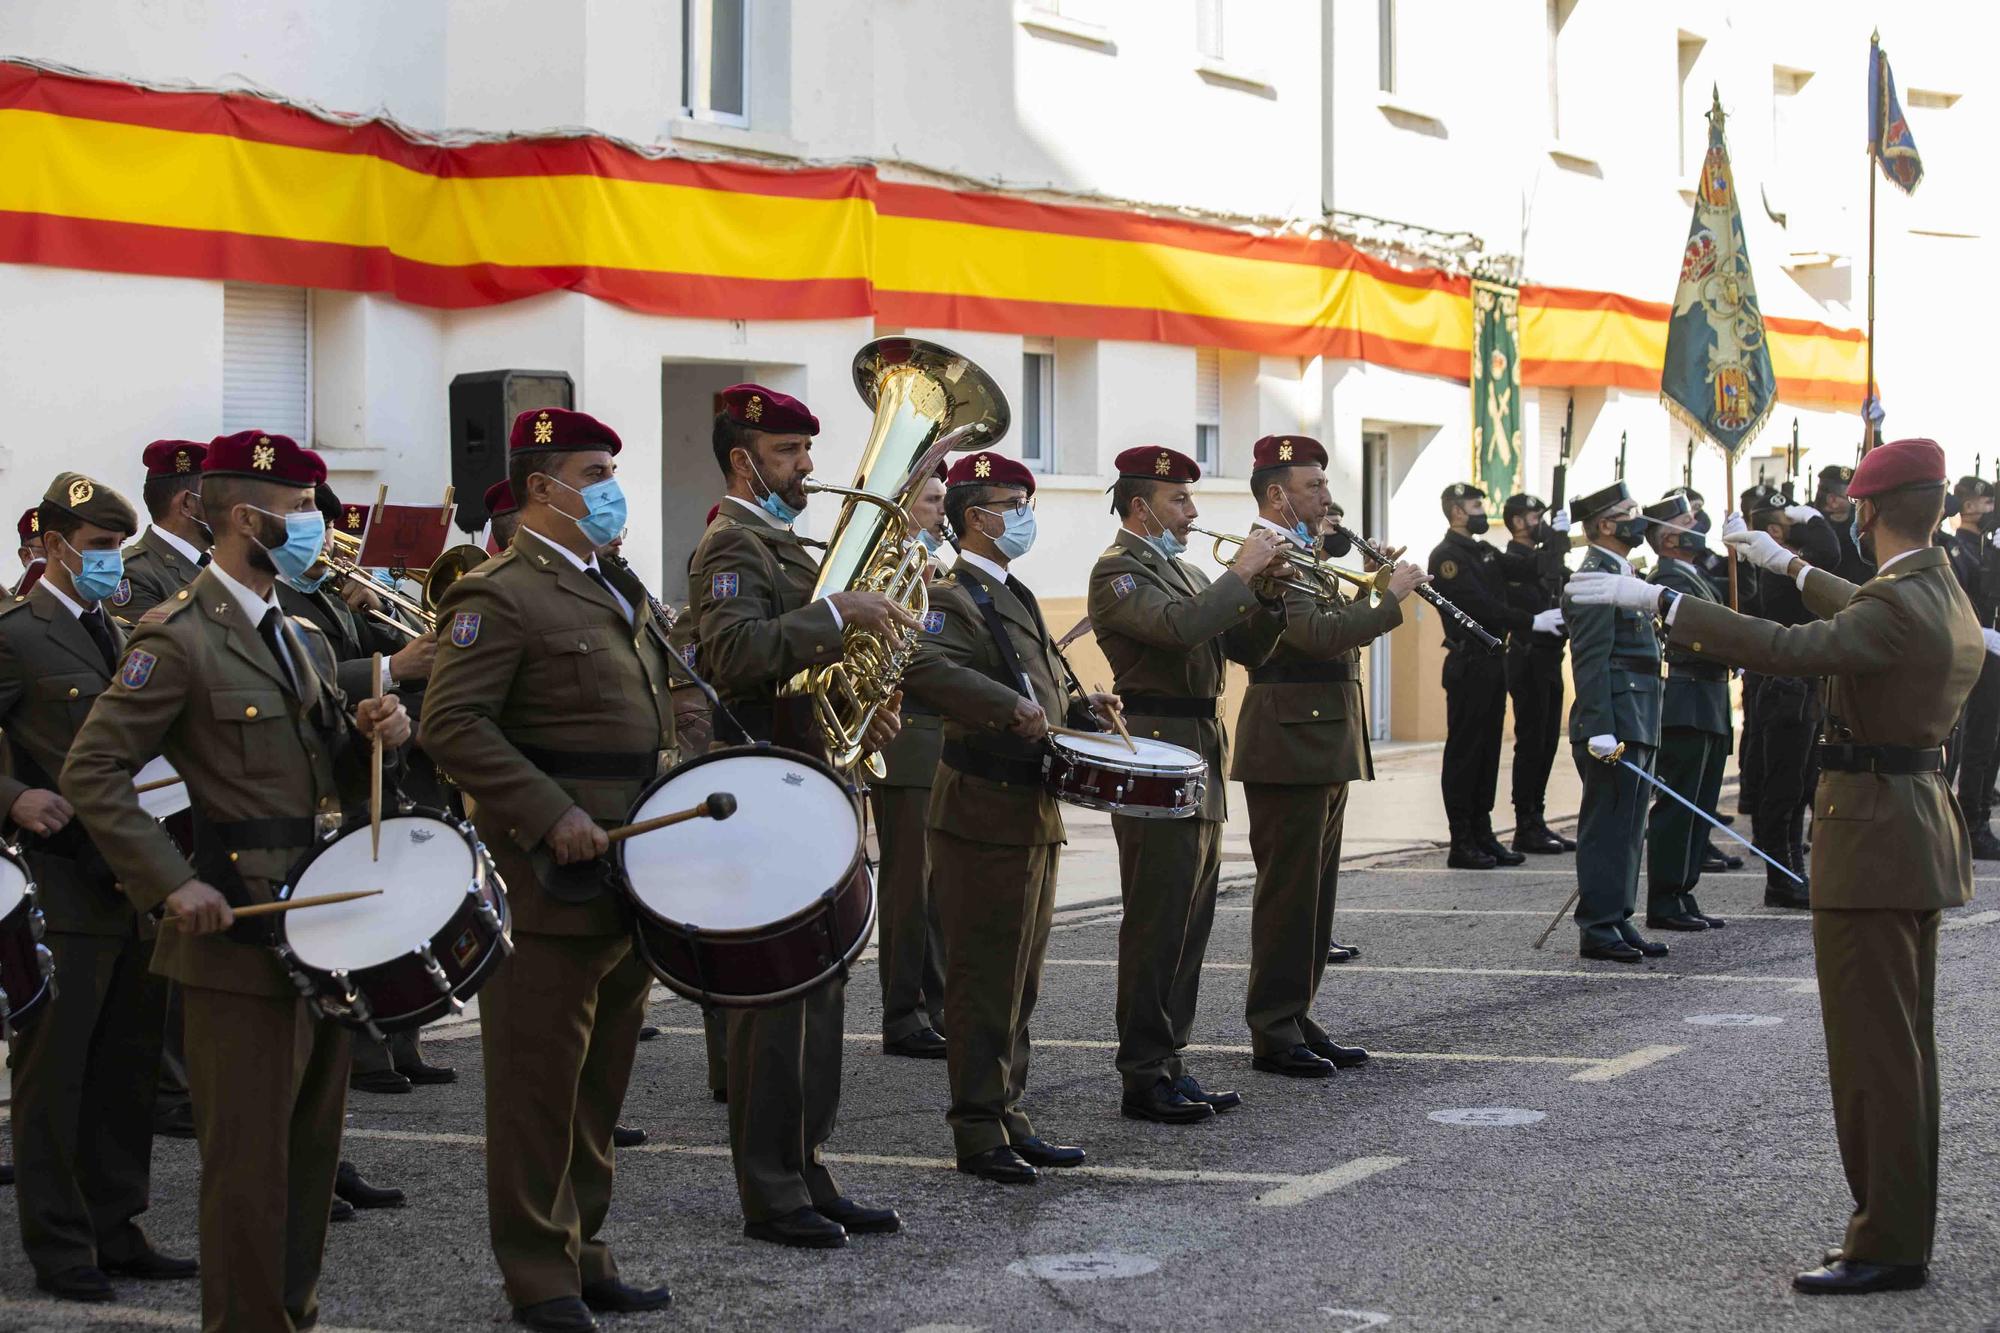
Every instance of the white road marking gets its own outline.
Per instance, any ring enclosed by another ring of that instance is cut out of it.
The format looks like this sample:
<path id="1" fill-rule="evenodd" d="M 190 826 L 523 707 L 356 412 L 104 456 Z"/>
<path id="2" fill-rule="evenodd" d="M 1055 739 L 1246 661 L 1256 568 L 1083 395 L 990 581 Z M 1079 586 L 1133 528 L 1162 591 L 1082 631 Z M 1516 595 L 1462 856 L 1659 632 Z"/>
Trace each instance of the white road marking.
<path id="1" fill-rule="evenodd" d="M 1407 1163 L 1407 1158 L 1392 1156 L 1358 1158 L 1317 1174 L 1300 1178 L 1258 1196 L 1253 1202 L 1257 1205 L 1271 1207 L 1291 1206 L 1308 1201 Z"/>
<path id="2" fill-rule="evenodd" d="M 1961 929 L 1985 926 L 2000 922 L 2000 911 L 1984 911 L 1947 920 L 1943 924 L 1943 929 Z"/>
<path id="3" fill-rule="evenodd" d="M 1620 1057 L 1600 1062 L 1593 1067 L 1571 1075 L 1568 1081 L 1587 1082 L 1603 1082 L 1612 1080 L 1659 1062 L 1686 1050 L 1683 1046 L 1655 1045 L 1640 1048 Z"/>
<path id="4" fill-rule="evenodd" d="M 1547 1118 L 1547 1112 L 1522 1108 L 1500 1107 L 1440 1109 L 1427 1114 L 1429 1120 L 1442 1124 L 1466 1127 L 1520 1127 L 1539 1123 Z"/>
<path id="5" fill-rule="evenodd" d="M 1365 1330 L 1381 1326 L 1389 1322 L 1393 1316 L 1383 1312 L 1327 1307 L 1320 1307 L 1319 1312 L 1330 1317 L 1356 1321 L 1350 1324 L 1338 1333 L 1361 1333 Z"/>
<path id="6" fill-rule="evenodd" d="M 1785 1022 L 1781 1016 L 1738 1013 L 1704 1013 L 1686 1016 L 1683 1021 L 1690 1025 L 1720 1027 L 1757 1027 L 1774 1026 Z"/>
<path id="7" fill-rule="evenodd" d="M 107 1304 L 81 1305 L 71 1302 L 0 1297 L 0 1316 L 17 1313 L 34 1322 L 15 1326 L 41 1329 L 94 1328 L 109 1324 L 148 1328 L 199 1329 L 203 1325 L 199 1314 L 155 1309 L 121 1303 L 125 1293 L 121 1292 L 121 1301 Z M 320 1324 L 320 1333 L 392 1333 L 388 1331 Z"/>
<path id="8" fill-rule="evenodd" d="M 1482 968 L 1468 967 L 1346 963 L 1328 967 L 1330 976 L 1363 973 L 1578 979 L 1598 981 L 1694 981 L 1728 983 L 1749 983 L 1796 986 L 1813 982 L 1813 978 L 1728 974 L 1675 973 L 1626 966 L 1618 970 Z M 1048 958 L 1045 966 L 1116 968 L 1117 960 L 1071 959 Z M 1248 963 L 1205 962 L 1205 970 L 1248 971 Z"/>
<path id="9" fill-rule="evenodd" d="M 1549 913 L 1539 909 L 1392 908 L 1342 907 L 1336 909 L 1339 916 L 1356 915 L 1502 917 L 1525 917 L 1546 919 Z M 1807 913 L 1732 913 L 1726 921 L 1776 921 L 1809 924 L 1811 919 Z M 1216 910 L 1222 913 L 1251 913 L 1255 909 L 1245 906 L 1219 906 Z M 2000 921 L 2000 913 L 1993 913 L 1993 918 Z"/>

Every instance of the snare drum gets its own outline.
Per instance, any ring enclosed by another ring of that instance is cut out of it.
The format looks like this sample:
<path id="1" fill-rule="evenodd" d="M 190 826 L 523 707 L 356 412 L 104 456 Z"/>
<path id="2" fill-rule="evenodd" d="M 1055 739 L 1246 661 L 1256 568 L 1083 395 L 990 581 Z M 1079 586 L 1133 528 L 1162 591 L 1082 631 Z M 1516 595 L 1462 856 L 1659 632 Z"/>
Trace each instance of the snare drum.
<path id="1" fill-rule="evenodd" d="M 277 896 L 287 898 L 372 888 L 386 890 L 379 895 L 275 915 L 275 947 L 300 992 L 323 1017 L 374 1036 L 415 1027 L 462 1007 L 511 948 L 507 901 L 490 859 L 470 824 L 425 809 L 382 818 L 379 860 L 371 859 L 370 827 L 360 823 L 329 836 L 300 860 Z"/>
<path id="2" fill-rule="evenodd" d="M 185 782 L 177 781 L 153 790 L 140 792 L 137 797 L 146 813 L 157 820 L 163 820 L 189 809 L 191 805 L 191 799 Z M 156 756 L 137 771 L 133 780 L 135 788 L 178 777 L 177 770 L 162 756 Z"/>
<path id="3" fill-rule="evenodd" d="M 1051 735 L 1048 739 L 1053 752 L 1044 785 L 1058 801 L 1135 818 L 1174 819 L 1191 817 L 1200 810 L 1207 783 L 1207 764 L 1195 751 L 1149 738 L 1133 737 L 1131 750 L 1120 735 Z"/>
<path id="4" fill-rule="evenodd" d="M 53 955 L 42 941 L 45 929 L 43 916 L 36 903 L 36 884 L 23 859 L 11 849 L 0 847 L 0 1034 L 9 1037 L 35 1020 L 56 992 Z"/>
<path id="5" fill-rule="evenodd" d="M 678 766 L 653 783 L 630 812 L 629 823 L 692 807 L 718 791 L 735 796 L 737 809 L 728 820 L 695 819 L 634 836 L 615 844 L 615 853 L 635 915 L 636 943 L 644 962 L 669 989 L 705 1004 L 751 1008 L 781 1003 L 822 985 L 856 959 L 868 940 L 874 920 L 874 891 L 865 860 L 858 802 L 847 785 L 824 762 L 774 746 L 717 750 Z"/>

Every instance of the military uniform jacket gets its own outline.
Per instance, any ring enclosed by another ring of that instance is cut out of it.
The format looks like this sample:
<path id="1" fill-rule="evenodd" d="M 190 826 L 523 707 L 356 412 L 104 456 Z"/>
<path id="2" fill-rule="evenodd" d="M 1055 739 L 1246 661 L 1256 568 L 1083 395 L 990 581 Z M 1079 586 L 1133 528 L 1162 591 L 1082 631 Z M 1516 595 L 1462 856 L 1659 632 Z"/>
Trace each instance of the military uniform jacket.
<path id="1" fill-rule="evenodd" d="M 1732 614 L 1717 605 L 1682 601 L 1669 632 L 1670 640 L 1772 676 L 1830 676 L 1828 736 L 1843 743 L 1931 748 L 1943 744 L 1980 673 L 1985 651 L 1976 618 L 1947 566 L 1945 552 L 1934 547 L 1911 553 L 1859 588 L 1819 569 L 1807 575 L 1806 602 L 1825 619 L 1790 629 Z M 1961 905 L 1971 900 L 1972 862 L 1965 824 L 1943 773 L 1899 775 L 1830 771 L 1823 771 L 1815 798 L 1812 894 L 1813 907 L 1923 911 Z"/>
<path id="2" fill-rule="evenodd" d="M 187 782 L 201 842 L 202 827 L 253 820 L 320 821 L 329 826 L 366 806 L 372 747 L 352 728 L 347 701 L 334 683 L 332 649 L 316 628 L 293 621 L 285 623 L 301 697 L 290 697 L 282 670 L 237 599 L 206 569 L 188 586 L 145 615 L 129 638 L 120 671 L 82 723 L 61 774 L 61 788 L 135 907 L 149 912 L 197 873 L 161 825 L 143 810 L 133 790 L 134 772 L 155 755 L 164 755 Z M 257 941 L 258 929 L 247 921 L 231 933 L 194 937 L 174 928 L 161 929 L 153 969 L 185 984 L 273 997 L 296 994 L 272 951 Z M 310 841 L 311 832 L 296 845 L 244 847 L 199 875 L 238 905 L 270 900 Z"/>
<path id="3" fill-rule="evenodd" d="M 1384 597 L 1377 605 L 1343 598 L 1337 605 L 1325 606 L 1298 589 L 1284 589 L 1286 628 L 1276 648 L 1262 666 L 1254 669 L 1238 715 L 1236 745 L 1228 777 L 1241 782 L 1305 785 L 1329 785 L 1373 778 L 1367 713 L 1360 678 L 1360 648 L 1403 622 L 1400 602 Z M 1347 679 L 1309 679 L 1336 667 Z"/>
<path id="4" fill-rule="evenodd" d="M 2000 589 L 2000 556 L 1980 530 L 1962 528 L 1952 533 L 1947 551 L 1952 569 L 1982 626 L 1993 627 L 2000 604 L 1994 593 Z"/>
<path id="5" fill-rule="evenodd" d="M 327 635 L 336 656 L 338 684 L 350 698 L 370 697 L 374 692 L 373 652 L 380 651 L 389 656 L 401 646 L 402 640 L 392 638 L 392 632 L 371 622 L 363 623 L 339 596 L 324 587 L 311 593 L 302 592 L 280 580 L 276 583 L 278 605 L 288 615 L 310 621 Z"/>
<path id="6" fill-rule="evenodd" d="M 1661 712 L 1661 726 L 1727 736 L 1731 730 L 1731 709 L 1728 684 L 1728 667 L 1721 661 L 1669 642 L 1661 651 L 1668 670 Z M 1675 558 L 1663 558 L 1649 581 L 1676 591 L 1686 598 L 1720 604 L 1721 598 L 1712 584 L 1691 563 Z"/>
<path id="7" fill-rule="evenodd" d="M 475 803 L 475 821 L 488 845 L 513 849 L 533 867 L 531 876 L 503 872 L 516 928 L 532 933 L 568 935 L 618 934 L 626 928 L 617 896 L 607 891 L 583 902 L 561 901 L 545 892 L 541 879 L 554 865 L 542 838 L 573 804 L 606 827 L 622 824 L 645 787 L 677 759 L 665 640 L 651 625 L 642 585 L 620 569 L 601 570 L 638 613 L 630 621 L 611 595 L 532 530 L 523 528 L 511 548 L 454 582 L 439 606 L 440 646 L 426 696 L 420 744 Z"/>
<path id="8" fill-rule="evenodd" d="M 1505 599 L 1510 607 L 1530 616 L 1559 605 L 1560 590 L 1567 578 L 1568 534 L 1551 532 L 1549 539 L 1528 543 L 1510 540 L 1499 555 Z M 1565 641 L 1560 633 L 1541 633 L 1515 628 L 1507 636 L 1507 648 L 1517 652 L 1535 652 L 1554 663 L 1561 655 Z"/>
<path id="9" fill-rule="evenodd" d="M 978 755 L 1016 764 L 1039 764 L 1045 750 L 1007 731 L 1022 692 L 1021 678 L 1050 721 L 1082 721 L 1063 683 L 1066 674 L 1038 608 L 1001 583 L 961 558 L 946 578 L 930 587 L 931 608 L 902 685 L 907 698 L 942 714 L 942 746 L 963 745 Z M 1033 847 L 1067 840 L 1060 806 L 1039 781 L 1003 781 L 962 771 L 947 762 L 936 767 L 927 825 L 969 841 Z M 1007 633 L 1006 660 L 969 588 L 976 586 L 990 597 Z"/>
<path id="10" fill-rule="evenodd" d="M 1510 633 L 1527 634 L 1532 628 L 1533 614 L 1509 603 L 1499 552 L 1490 543 L 1472 535 L 1450 531 L 1430 555 L 1427 568 L 1435 589 L 1503 642 Z M 1440 615 L 1448 651 L 1481 656 L 1497 654 L 1501 648 L 1489 649 L 1463 629 L 1451 617 Z"/>
<path id="11" fill-rule="evenodd" d="M 1212 583 L 1203 572 L 1177 559 L 1169 559 L 1139 535 L 1122 528 L 1095 564 L 1089 580 L 1088 608 L 1094 634 L 1114 674 L 1113 690 L 1123 697 L 1131 730 L 1196 752 L 1207 762 L 1209 778 L 1199 818 L 1220 822 L 1226 818 L 1226 731 L 1218 713 L 1200 717 L 1146 715 L 1144 696 L 1218 700 L 1223 691 L 1228 660 L 1255 667 L 1270 657 L 1286 627 L 1283 600 L 1266 605 L 1235 571 L 1226 571 Z"/>
<path id="12" fill-rule="evenodd" d="M 124 583 L 107 601 L 111 613 L 133 621 L 192 582 L 202 566 L 189 560 L 149 525 L 137 539 L 123 550 Z"/>
<path id="13" fill-rule="evenodd" d="M 8 775 L 0 777 L 0 816 L 4 816 L 21 794 L 32 788 L 55 790 L 72 742 L 98 696 L 108 687 L 112 674 L 94 640 L 76 617 L 40 582 L 26 597 L 11 600 L 0 614 L 0 728 L 4 728 L 10 762 Z M 134 929 L 135 910 L 118 889 L 80 819 L 73 819 L 62 831 L 46 839 L 20 829 L 10 829 L 24 849 L 76 863 L 76 871 L 54 884 L 38 865 L 38 903 L 51 930 L 124 937 Z M 107 615 L 114 642 L 122 646 L 124 636 L 115 619 Z"/>
<path id="14" fill-rule="evenodd" d="M 1576 606 L 1566 593 L 1562 608 L 1571 643 L 1571 664 L 1576 693 L 1569 720 L 1569 740 L 1580 745 L 1596 735 L 1611 735 L 1628 744 L 1657 747 L 1661 722 L 1660 642 L 1655 631 L 1652 614 L 1605 606 Z M 1588 549 L 1578 572 L 1627 573 L 1604 551 L 1594 547 Z"/>
<path id="15" fill-rule="evenodd" d="M 725 702 L 769 707 L 780 686 L 801 670 L 838 661 L 843 655 L 843 633 L 830 602 L 812 600 L 819 566 L 796 533 L 763 521 L 727 498 L 697 546 L 690 572 L 690 592 L 702 671 Z M 718 731 L 727 731 L 727 721 L 716 719 Z M 749 717 L 742 718 L 754 730 L 763 730 Z"/>

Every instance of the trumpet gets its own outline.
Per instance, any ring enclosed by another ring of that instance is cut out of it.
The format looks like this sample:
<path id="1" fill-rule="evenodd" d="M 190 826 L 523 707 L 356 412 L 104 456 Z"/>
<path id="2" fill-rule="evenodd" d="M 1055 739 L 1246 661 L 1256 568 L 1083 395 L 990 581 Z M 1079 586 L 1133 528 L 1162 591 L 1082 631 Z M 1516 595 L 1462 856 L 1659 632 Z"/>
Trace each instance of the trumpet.
<path id="1" fill-rule="evenodd" d="M 1393 570 L 1386 565 L 1370 576 L 1338 567 L 1301 547 L 1287 546 L 1280 557 L 1301 573 L 1299 578 L 1266 577 L 1277 586 L 1299 592 L 1324 604 L 1332 604 L 1341 600 L 1337 585 L 1343 581 L 1373 597 L 1386 593 Z M 1220 533 L 1191 524 L 1190 530 L 1213 539 L 1213 555 L 1216 561 L 1226 567 L 1233 567 L 1235 556 L 1247 539 L 1239 535 Z"/>

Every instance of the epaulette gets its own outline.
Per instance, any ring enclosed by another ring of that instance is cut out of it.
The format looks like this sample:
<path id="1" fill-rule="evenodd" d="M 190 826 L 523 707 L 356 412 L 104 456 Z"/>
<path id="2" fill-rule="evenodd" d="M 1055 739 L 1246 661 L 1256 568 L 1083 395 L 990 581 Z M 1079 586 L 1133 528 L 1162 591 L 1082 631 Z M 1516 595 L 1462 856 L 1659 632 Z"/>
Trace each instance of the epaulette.
<path id="1" fill-rule="evenodd" d="M 1102 560 L 1128 554 L 1127 548 L 1115 542 L 1103 551 L 1098 558 Z"/>
<path id="2" fill-rule="evenodd" d="M 20 611 L 26 607 L 29 599 L 27 594 L 5 597 L 5 605 L 0 607 L 0 618 Z"/>
<path id="3" fill-rule="evenodd" d="M 164 623 L 177 614 L 193 606 L 191 590 L 183 588 L 175 593 L 173 597 L 162 601 L 144 613 L 138 623 L 144 625 Z"/>
<path id="4" fill-rule="evenodd" d="M 498 572 L 503 568 L 519 563 L 519 548 L 511 546 L 464 573 L 463 578 L 486 577 Z"/>

